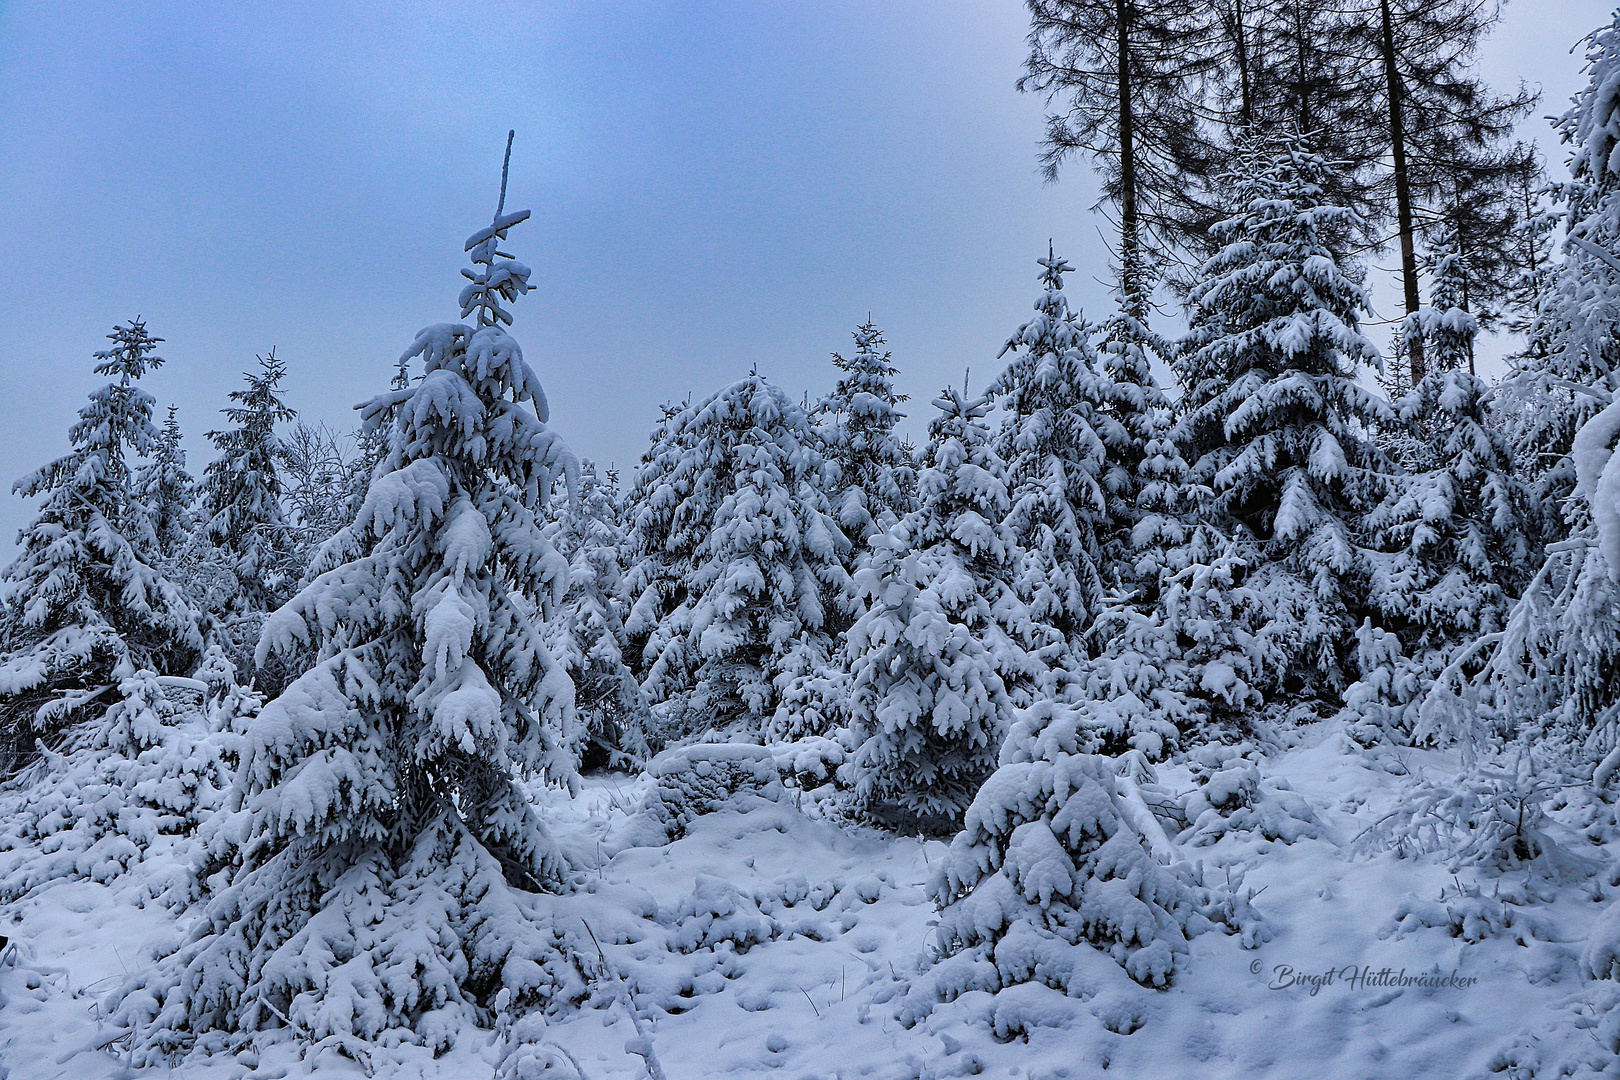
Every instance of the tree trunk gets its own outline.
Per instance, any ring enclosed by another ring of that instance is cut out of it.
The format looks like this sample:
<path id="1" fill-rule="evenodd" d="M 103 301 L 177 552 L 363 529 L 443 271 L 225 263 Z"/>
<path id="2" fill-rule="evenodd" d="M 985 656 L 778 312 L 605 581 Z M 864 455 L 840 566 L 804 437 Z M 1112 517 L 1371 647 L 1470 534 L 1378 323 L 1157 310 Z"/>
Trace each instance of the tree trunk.
<path id="1" fill-rule="evenodd" d="M 1242 0 L 1234 0 L 1233 14 L 1235 51 L 1240 75 L 1240 114 L 1243 126 L 1247 129 L 1254 123 L 1251 75 L 1244 24 L 1244 12 Z"/>
<path id="2" fill-rule="evenodd" d="M 1142 257 L 1136 196 L 1136 178 L 1132 78 L 1129 60 L 1131 17 L 1130 0 L 1116 0 L 1116 41 L 1119 106 L 1118 133 L 1121 164 L 1121 291 L 1124 309 L 1135 318 L 1144 318 L 1146 306 L 1142 280 Z"/>
<path id="3" fill-rule="evenodd" d="M 1392 19 L 1389 0 L 1380 0 L 1383 57 L 1387 87 L 1389 128 L 1392 149 L 1405 304 L 1407 314 L 1416 313 L 1420 307 L 1415 252 L 1412 203 L 1409 186 L 1402 114 L 1402 95 L 1394 45 Z M 1412 384 L 1415 388 L 1425 373 L 1424 349 L 1420 338 L 1413 336 L 1409 358 Z"/>

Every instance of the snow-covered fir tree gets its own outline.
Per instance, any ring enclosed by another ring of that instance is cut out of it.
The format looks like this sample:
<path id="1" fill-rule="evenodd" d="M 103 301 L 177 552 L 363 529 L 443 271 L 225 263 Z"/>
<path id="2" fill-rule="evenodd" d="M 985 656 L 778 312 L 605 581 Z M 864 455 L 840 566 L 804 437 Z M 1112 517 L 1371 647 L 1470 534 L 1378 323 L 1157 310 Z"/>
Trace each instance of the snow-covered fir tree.
<path id="1" fill-rule="evenodd" d="M 544 537 L 539 515 L 557 474 L 577 477 L 577 464 L 549 424 L 547 397 L 511 335 L 506 304 L 528 289 L 529 269 L 499 249 L 509 229 L 529 214 L 500 212 L 466 242 L 473 266 L 460 301 L 464 322 L 422 329 L 405 355 L 423 360 L 424 378 L 362 406 L 367 424 L 393 417 L 388 452 L 344 541 L 328 545 L 315 578 L 268 622 L 259 655 L 311 644 L 317 659 L 249 725 L 236 781 L 209 832 L 208 895 L 190 940 L 122 993 L 119 1017 L 136 1033 L 135 1060 L 157 1060 L 189 1046 L 204 1029 L 247 1033 L 288 1025 L 309 1040 L 402 1037 L 443 1049 L 463 1025 L 549 1001 L 578 983 L 533 903 L 533 892 L 564 888 L 562 856 L 519 785 L 519 774 L 571 783 L 574 769 L 561 735 L 572 723 L 572 689 L 528 611 L 547 618 L 568 587 L 568 566 Z"/>
<path id="2" fill-rule="evenodd" d="M 1421 338 L 1426 365 L 1447 370 L 1465 370 L 1473 374 L 1475 340 L 1479 330 L 1479 321 L 1468 309 L 1469 268 L 1466 259 L 1458 249 L 1454 231 L 1441 226 L 1429 245 L 1430 303 L 1402 321 L 1402 352 L 1408 352 L 1411 338 Z"/>
<path id="3" fill-rule="evenodd" d="M 96 354 L 96 373 L 116 380 L 92 392 L 69 433 L 72 452 L 16 482 L 16 494 L 43 499 L 37 515 L 17 539 L 23 550 L 4 572 L 5 622 L 0 632 L 0 733 L 25 757 L 39 734 L 47 734 L 81 715 L 96 715 L 117 701 L 118 671 L 188 672 L 203 648 L 198 616 L 178 589 L 155 566 L 159 546 L 146 508 L 133 495 L 130 456 L 152 454 L 161 438 L 151 419 L 155 400 L 135 383 L 147 370 L 164 362 L 154 353 L 159 342 L 138 318 L 108 334 L 114 347 Z"/>
<path id="4" fill-rule="evenodd" d="M 1615 374 L 1615 329 L 1620 323 L 1620 101 L 1620 17 L 1592 36 L 1588 58 L 1589 82 L 1559 126 L 1574 148 L 1571 163 L 1575 184 L 1564 192 L 1570 215 L 1565 261 L 1556 268 L 1531 337 L 1542 336 L 1542 353 L 1506 379 L 1510 395 L 1540 388 L 1541 425 L 1535 429 L 1551 455 L 1567 444 L 1568 453 L 1540 474 L 1531 491 L 1544 500 L 1557 494 L 1568 480 L 1564 509 L 1566 537 L 1546 546 L 1547 558 L 1515 603 L 1500 634 L 1484 636 L 1469 653 L 1495 645 L 1485 670 L 1470 682 L 1461 654 L 1444 673 L 1423 708 L 1425 722 L 1441 733 L 1489 721 L 1537 740 L 1556 738 L 1572 748 L 1575 760 L 1596 763 L 1591 782 L 1600 789 L 1613 785 L 1620 774 L 1620 453 L 1620 375 Z"/>
<path id="5" fill-rule="evenodd" d="M 6 900 L 55 879 L 82 877 L 105 883 L 145 857 L 163 835 L 189 836 L 218 805 L 230 781 L 226 739 L 216 738 L 204 709 L 171 702 L 154 671 L 119 671 L 118 702 L 98 717 L 80 723 L 70 730 L 60 751 L 49 749 L 0 794 L 0 879 Z"/>
<path id="6" fill-rule="evenodd" d="M 176 416 L 177 407 L 171 404 L 149 462 L 135 471 L 134 487 L 137 498 L 146 507 L 159 551 L 166 556 L 176 555 L 196 529 L 195 505 L 198 493 L 197 481 L 187 472 L 181 432 Z"/>
<path id="7" fill-rule="evenodd" d="M 1443 250 L 1435 265 L 1430 305 L 1405 320 L 1404 333 L 1423 337 L 1430 369 L 1418 386 L 1394 404 L 1405 440 L 1406 475 L 1392 477 L 1384 501 L 1366 519 L 1383 555 L 1369 556 L 1371 597 L 1379 612 L 1379 627 L 1366 620 L 1358 631 L 1360 681 L 1345 694 L 1351 711 L 1387 734 L 1403 739 L 1417 720 L 1412 704 L 1420 702 L 1456 647 L 1501 629 L 1507 609 L 1527 578 L 1531 560 L 1530 500 L 1514 472 L 1510 449 L 1487 415 L 1488 388 L 1471 371 L 1476 320 L 1461 307 L 1465 271 L 1456 252 Z"/>
<path id="8" fill-rule="evenodd" d="M 283 484 L 280 469 L 283 448 L 274 426 L 295 419 L 296 413 L 281 400 L 281 384 L 286 368 L 273 349 L 260 359 L 260 370 L 243 374 L 247 387 L 229 393 L 236 404 L 221 411 L 234 427 L 206 433 L 222 454 L 204 470 L 202 511 L 204 535 L 226 556 L 238 581 L 238 592 L 231 605 L 231 614 L 239 615 L 271 611 L 285 599 L 302 570 L 290 562 L 292 540 L 282 507 Z"/>
<path id="9" fill-rule="evenodd" d="M 833 391 L 816 404 L 825 456 L 840 468 L 840 490 L 834 500 L 835 514 L 844 532 L 858 549 L 868 535 L 886 528 L 912 508 L 915 498 L 915 475 L 894 427 L 905 417 L 896 407 L 907 398 L 894 392 L 895 374 L 883 335 L 870 318 L 854 331 L 855 350 L 848 359 L 837 353 L 831 355 L 834 364 L 842 373 Z"/>
<path id="10" fill-rule="evenodd" d="M 924 985 L 946 1001 L 968 991 L 997 992 L 1020 983 L 1041 982 L 1065 994 L 1080 994 L 1091 979 L 1083 953 L 1094 947 L 1113 957 L 1138 984 L 1166 987 L 1188 955 L 1188 939 L 1212 924 L 1202 909 L 1200 889 L 1154 858 L 1171 847 L 1138 792 L 1129 804 L 1122 794 L 1115 761 L 1097 754 L 1089 709 L 1042 701 L 1019 715 L 1000 752 L 999 766 L 974 797 L 964 825 L 928 886 L 941 913 L 938 936 L 945 958 Z"/>
<path id="11" fill-rule="evenodd" d="M 807 412 L 756 372 L 697 403 L 681 408 L 662 425 L 632 491 L 636 567 L 629 580 L 632 608 L 625 631 L 641 645 L 642 687 L 653 703 L 694 695 L 715 726 L 738 723 L 757 731 L 775 712 L 791 682 L 826 673 L 833 651 L 828 614 L 851 602 L 852 587 L 843 563 L 851 544 L 835 519 L 828 495 L 836 491 L 837 470 L 820 454 Z"/>
<path id="12" fill-rule="evenodd" d="M 1202 739 L 1241 737 L 1264 698 L 1259 689 L 1287 665 L 1287 625 L 1267 623 L 1265 597 L 1247 582 L 1249 568 L 1239 546 L 1198 518 L 1197 509 L 1207 489 L 1190 484 L 1190 470 L 1172 436 L 1174 417 L 1163 411 L 1142 416 L 1147 438 L 1136 470 L 1134 524 L 1128 538 L 1131 564 L 1122 571 L 1119 591 L 1105 597 L 1086 634 L 1087 651 L 1068 678 L 1061 699 L 1087 711 L 1098 751 L 1113 756 L 1134 751 L 1152 762 Z"/>
<path id="13" fill-rule="evenodd" d="M 1328 240 L 1347 231 L 1354 211 L 1325 203 L 1321 192 L 1332 166 L 1297 140 L 1267 140 L 1251 150 L 1235 187 L 1244 209 L 1214 227 L 1223 247 L 1201 269 L 1190 294 L 1193 331 L 1178 362 L 1186 395 L 1178 436 L 1192 465 L 1191 481 L 1210 489 L 1203 510 L 1216 527 L 1253 545 L 1249 582 L 1266 593 L 1272 619 L 1288 622 L 1295 655 L 1276 688 L 1297 699 L 1335 699 L 1347 681 L 1348 644 L 1365 608 L 1366 563 L 1358 531 L 1362 519 L 1381 497 L 1389 468 L 1368 434 L 1394 422 L 1389 405 L 1356 381 L 1359 365 L 1380 365 L 1379 351 L 1361 332 L 1358 319 L 1367 306 L 1365 292 L 1345 270 Z"/>
<path id="14" fill-rule="evenodd" d="M 1190 536 L 1180 523 L 1193 507 L 1187 489 L 1187 468 L 1172 438 L 1173 402 L 1154 376 L 1153 361 L 1168 365 L 1175 347 L 1127 310 L 1123 296 L 1115 312 L 1103 325 L 1095 346 L 1107 397 L 1104 412 L 1114 423 L 1104 429 L 1110 437 L 1108 465 L 1101 478 L 1108 505 L 1106 531 L 1101 538 L 1104 573 L 1110 580 L 1145 597 L 1151 597 L 1164 564 L 1144 549 L 1188 543 Z"/>
<path id="15" fill-rule="evenodd" d="M 1013 579 L 1017 593 L 1040 628 L 1041 640 L 1032 643 L 1041 666 L 1055 676 L 1073 666 L 1080 639 L 1106 590 L 1102 567 L 1101 535 L 1108 531 L 1106 479 L 1110 442 L 1121 443 L 1126 437 L 1104 408 L 1109 396 L 1105 378 L 1098 374 L 1089 341 L 1090 328 L 1068 305 L 1061 276 L 1074 268 L 1051 253 L 1040 262 L 1045 293 L 1036 303 L 1036 316 L 1012 335 L 1001 353 L 1019 352 L 990 389 L 1009 413 L 995 442 L 998 455 L 1006 464 L 1011 503 L 1004 519 L 1020 557 Z"/>
<path id="16" fill-rule="evenodd" d="M 1508 436 L 1522 475 L 1538 503 L 1552 508 L 1568 497 L 1577 481 L 1570 450 L 1576 432 L 1608 402 L 1595 392 L 1620 365 L 1620 211 L 1620 176 L 1611 166 L 1611 156 L 1620 140 L 1620 27 L 1619 18 L 1587 38 L 1588 84 L 1556 125 L 1563 140 L 1571 144 L 1570 180 L 1552 187 L 1565 226 L 1564 259 L 1549 270 L 1525 349 L 1509 358 L 1510 370 L 1502 382 L 1502 409 Z M 1547 539 L 1558 540 L 1566 533 L 1554 515 L 1548 523 Z"/>
<path id="17" fill-rule="evenodd" d="M 543 624 L 547 645 L 556 661 L 567 671 L 574 686 L 576 711 L 581 721 L 579 754 L 583 765 L 621 764 L 647 759 L 645 727 L 646 704 L 639 685 L 625 658 L 628 643 L 623 622 L 628 609 L 624 565 L 628 543 L 616 473 L 600 477 L 592 460 L 582 461 L 577 499 L 564 501 L 546 532 L 548 540 L 569 565 L 568 588 L 554 616 Z"/>
<path id="18" fill-rule="evenodd" d="M 988 397 L 969 399 L 949 388 L 933 403 L 942 413 L 933 420 L 926 464 L 919 477 L 920 507 L 872 541 L 871 557 L 855 578 L 866 609 L 849 632 L 852 733 L 858 744 L 848 769 L 858 803 L 873 820 L 905 831 L 954 832 L 974 792 L 993 767 L 1012 710 L 1007 687 L 1028 684 L 1035 666 L 1023 647 L 1030 629 L 1027 611 L 1011 585 L 1022 555 L 1004 519 L 1009 503 L 1004 465 L 996 454 L 984 419 L 991 407 Z"/>

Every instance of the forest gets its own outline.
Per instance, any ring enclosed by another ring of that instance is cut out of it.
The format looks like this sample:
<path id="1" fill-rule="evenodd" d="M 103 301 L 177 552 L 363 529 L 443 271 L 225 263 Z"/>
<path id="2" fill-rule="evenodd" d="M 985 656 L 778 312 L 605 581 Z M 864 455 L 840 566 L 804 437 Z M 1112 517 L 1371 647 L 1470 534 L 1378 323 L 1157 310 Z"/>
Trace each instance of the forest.
<path id="1" fill-rule="evenodd" d="M 551 405 L 512 325 L 533 285 L 503 168 L 494 216 L 465 239 L 458 320 L 420 329 L 349 433 L 302 421 L 284 391 L 288 363 L 269 349 L 223 406 L 206 467 L 188 468 L 179 417 L 140 386 L 163 361 L 161 328 L 134 317 L 112 328 L 62 456 L 15 483 L 32 511 L 0 594 L 0 1077 L 342 1075 L 588 1077 L 1307 1076 L 1620 1076 L 1620 13 L 1577 46 L 1587 84 L 1554 124 L 1564 159 L 1549 165 L 1522 136 L 1537 96 L 1485 85 L 1475 59 L 1500 10 L 1486 0 L 1029 0 L 1028 60 L 1017 85 L 1049 109 L 1038 160 L 1050 180 L 1092 168 L 1112 254 L 1109 310 L 1078 311 L 1057 245 L 1031 264 L 1031 298 L 982 384 L 907 403 L 886 333 L 870 316 L 832 357 L 825 390 L 779 387 L 757 369 L 663 408 L 638 463 L 623 474 L 574 455 L 566 435 L 591 417 Z M 1373 340 L 1369 292 L 1388 273 L 1402 308 L 1388 340 Z M 1480 334 L 1511 342 L 1501 378 L 1481 375 Z M 906 414 L 927 419 L 925 444 L 900 435 Z"/>

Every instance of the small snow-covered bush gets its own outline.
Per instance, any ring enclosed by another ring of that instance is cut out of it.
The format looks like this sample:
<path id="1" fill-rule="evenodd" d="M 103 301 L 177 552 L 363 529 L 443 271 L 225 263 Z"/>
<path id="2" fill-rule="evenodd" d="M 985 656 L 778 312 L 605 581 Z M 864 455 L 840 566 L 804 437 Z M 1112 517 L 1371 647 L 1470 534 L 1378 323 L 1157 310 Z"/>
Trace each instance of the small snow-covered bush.
<path id="1" fill-rule="evenodd" d="M 230 780 L 221 740 L 212 736 L 202 710 L 194 700 L 188 707 L 171 702 L 159 677 L 147 670 L 127 675 L 117 686 L 122 699 L 101 716 L 72 728 L 61 754 L 44 748 L 41 759 L 6 785 L 4 827 L 0 829 L 0 897 L 13 898 L 53 879 L 81 877 L 107 882 L 138 862 L 161 834 L 191 834 L 204 816 L 217 807 Z M 174 686 L 174 697 L 195 697 L 202 684 Z"/>
<path id="2" fill-rule="evenodd" d="M 1546 921 L 1524 910 L 1525 895 L 1513 890 L 1503 891 L 1499 887 L 1488 896 L 1479 886 L 1458 882 L 1454 887 L 1443 890 L 1439 899 L 1433 902 L 1412 896 L 1400 902 L 1392 919 L 1393 931 L 1398 938 L 1423 929 L 1445 929 L 1451 936 L 1473 943 L 1510 932 L 1520 946 L 1528 946 L 1532 939 L 1547 941 L 1556 940 Z"/>
<path id="3" fill-rule="evenodd" d="M 1590 979 L 1604 979 L 1620 981 L 1620 900 L 1610 904 L 1598 918 L 1590 931 L 1580 958 L 1581 973 Z"/>
<path id="4" fill-rule="evenodd" d="M 1385 742 L 1400 746 L 1409 745 L 1425 692 L 1436 674 L 1405 655 L 1398 636 L 1374 626 L 1369 617 L 1357 631 L 1356 665 L 1361 676 L 1345 690 L 1342 716 L 1349 736 L 1364 747 L 1372 747 Z"/>
<path id="5" fill-rule="evenodd" d="M 648 770 L 657 785 L 648 796 L 644 809 L 663 825 L 672 840 L 680 837 L 695 817 L 716 812 L 740 796 L 752 795 L 774 801 L 781 797 L 780 777 L 771 752 L 763 747 L 740 744 L 699 744 L 666 751 L 649 763 Z"/>
<path id="6" fill-rule="evenodd" d="M 1260 752 L 1247 743 L 1234 746 L 1210 744 L 1196 748 L 1188 756 L 1188 765 L 1198 786 L 1180 799 L 1182 814 L 1190 825 L 1176 840 L 1198 846 L 1211 844 L 1230 832 L 1256 832 L 1268 839 L 1292 843 L 1303 837 L 1321 837 L 1323 825 L 1302 797 L 1292 791 L 1286 780 L 1264 778 L 1260 772 Z"/>
<path id="7" fill-rule="evenodd" d="M 762 725 L 761 734 L 768 741 L 823 737 L 847 724 L 850 710 L 848 675 L 830 666 L 817 664 L 802 672 L 787 671 L 775 677 L 779 702 L 775 713 Z"/>
<path id="8" fill-rule="evenodd" d="M 1456 867 L 1467 865 L 1498 873 L 1521 868 L 1556 882 L 1588 878 L 1596 868 L 1585 858 L 1560 847 L 1548 833 L 1547 803 L 1570 781 L 1569 774 L 1554 761 L 1521 744 L 1497 750 L 1467 762 L 1457 774 L 1416 777 L 1394 807 L 1355 838 L 1354 849 L 1366 853 L 1390 850 L 1401 856 L 1437 854 Z"/>
<path id="9" fill-rule="evenodd" d="M 529 1014 L 513 1025 L 495 1075 L 495 1080 L 587 1080 L 578 1063 L 566 1049 L 546 1039 L 548 1023 L 542 1014 Z"/>
<path id="10" fill-rule="evenodd" d="M 675 925 L 669 937 L 669 945 L 680 953 L 691 953 L 703 949 L 715 949 L 725 942 L 738 954 L 775 936 L 772 920 L 762 914 L 753 898 L 742 893 L 722 878 L 700 873 L 696 877 L 692 891 L 681 903 L 675 914 Z"/>
<path id="11" fill-rule="evenodd" d="M 768 747 L 778 771 L 785 781 L 789 779 L 802 790 L 809 790 L 830 783 L 838 783 L 838 769 L 848 759 L 849 753 L 844 744 L 837 739 L 823 736 L 808 736 L 789 742 L 773 744 Z"/>
<path id="12" fill-rule="evenodd" d="M 1209 927 L 1194 886 L 1156 860 L 1117 793 L 1113 761 L 1084 751 L 1088 735 L 1079 710 L 1047 703 L 1022 712 L 1001 752 L 1001 765 L 981 789 L 930 888 L 941 910 L 940 939 L 945 953 L 971 957 L 977 971 L 967 988 L 994 990 L 1021 982 L 1040 981 L 1067 992 L 1076 969 L 1074 946 L 1094 946 L 1114 958 L 1136 982 L 1160 988 L 1169 984 L 1190 936 Z"/>

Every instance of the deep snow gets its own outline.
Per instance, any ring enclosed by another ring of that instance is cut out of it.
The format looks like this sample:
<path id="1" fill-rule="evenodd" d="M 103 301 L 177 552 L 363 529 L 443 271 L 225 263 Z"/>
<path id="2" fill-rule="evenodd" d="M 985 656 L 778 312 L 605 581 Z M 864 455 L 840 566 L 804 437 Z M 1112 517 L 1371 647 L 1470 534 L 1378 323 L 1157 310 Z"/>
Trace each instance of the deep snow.
<path id="1" fill-rule="evenodd" d="M 647 1050 L 669 1079 L 777 1076 L 793 1080 L 979 1075 L 1040 1080 L 1072 1077 L 1345 1078 L 1548 1076 L 1609 1066 L 1591 1026 L 1613 1004 L 1615 983 L 1582 975 L 1579 957 L 1596 922 L 1618 923 L 1608 871 L 1571 886 L 1528 881 L 1521 870 L 1490 878 L 1467 868 L 1453 875 L 1439 858 L 1356 854 L 1355 840 L 1410 782 L 1353 745 L 1332 721 L 1306 727 L 1262 763 L 1269 783 L 1284 779 L 1321 820 L 1320 834 L 1288 844 L 1238 832 L 1181 852 L 1213 873 L 1244 873 L 1274 937 L 1253 951 L 1217 932 L 1198 935 L 1170 990 L 1143 989 L 1103 954 L 1087 949 L 1084 995 L 1074 999 L 1039 985 L 964 994 L 907 1029 L 895 1017 L 921 1000 L 936 914 L 924 890 L 946 847 L 839 822 L 828 799 L 790 789 L 738 797 L 719 811 L 690 819 L 680 840 L 666 842 L 664 824 L 641 808 L 654 780 L 614 773 L 588 777 L 578 798 L 550 788 L 531 792 L 574 864 L 577 891 L 547 902 L 555 920 L 589 927 L 606 960 L 587 1005 L 549 1023 L 534 1019 L 517 1026 L 528 1048 L 509 1055 L 500 1034 L 468 1029 L 442 1058 L 414 1046 L 370 1047 L 358 1063 L 329 1046 L 314 1051 L 281 1032 L 258 1051 L 191 1058 L 172 1070 L 125 1071 L 115 1031 L 102 1022 L 104 995 L 182 931 L 173 912 L 149 896 L 173 879 L 184 843 L 160 836 L 142 863 L 108 884 L 56 881 L 0 909 L 0 929 L 16 942 L 0 972 L 0 1058 L 13 1080 L 168 1075 L 204 1080 L 286 1076 L 491 1077 L 505 1057 L 510 1077 L 644 1077 Z M 1455 754 L 1403 750 L 1395 767 L 1423 773 L 1456 768 Z M 1456 975 L 1459 986 L 1379 986 L 1402 973 Z M 1186 764 L 1160 768 L 1161 785 L 1187 791 L 1194 783 Z M 1558 823 L 1556 837 L 1570 850 L 1612 855 Z M 646 1043 L 639 1044 L 621 984 L 642 1014 Z"/>

